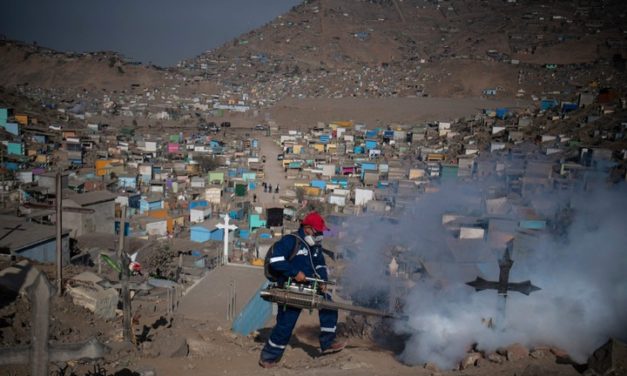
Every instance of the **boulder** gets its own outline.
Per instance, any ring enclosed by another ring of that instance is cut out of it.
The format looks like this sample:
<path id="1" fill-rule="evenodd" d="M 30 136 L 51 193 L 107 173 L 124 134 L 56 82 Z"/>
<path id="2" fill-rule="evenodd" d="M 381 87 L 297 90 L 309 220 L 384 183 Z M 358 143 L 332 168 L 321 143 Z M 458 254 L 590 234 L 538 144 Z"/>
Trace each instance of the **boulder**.
<path id="1" fill-rule="evenodd" d="M 182 357 L 187 356 L 189 352 L 189 348 L 186 340 L 184 337 L 174 336 L 159 336 L 153 342 L 153 346 L 158 350 L 159 356 L 168 358 L 177 357 Z"/>
<path id="2" fill-rule="evenodd" d="M 481 353 L 475 352 L 466 355 L 460 364 L 460 369 L 466 369 L 475 366 L 478 360 L 482 358 L 482 357 Z"/>
<path id="3" fill-rule="evenodd" d="M 142 342 L 140 346 L 142 353 L 147 357 L 157 357 L 161 354 L 159 354 L 159 349 L 151 342 Z"/>
<path id="4" fill-rule="evenodd" d="M 506 357 L 508 361 L 515 361 L 524 359 L 528 357 L 529 355 L 529 350 L 524 346 L 518 343 L 516 343 L 511 345 L 506 348 Z"/>
<path id="5" fill-rule="evenodd" d="M 537 347 L 533 349 L 532 349 L 529 355 L 533 358 L 536 359 L 542 359 L 547 358 L 553 355 L 550 348 L 546 347 Z"/>
<path id="6" fill-rule="evenodd" d="M 605 376 L 608 375 L 627 375 L 627 344 L 624 343 L 615 339 L 609 339 L 606 343 L 593 352 L 593 353 L 588 360 L 588 368 L 596 374 Z"/>
<path id="7" fill-rule="evenodd" d="M 551 348 L 551 353 L 555 355 L 556 359 L 557 362 L 561 364 L 568 364 L 572 363 L 572 359 L 571 359 L 569 354 L 564 350 L 557 348 Z"/>
<path id="8" fill-rule="evenodd" d="M 495 363 L 500 364 L 504 362 L 506 358 L 503 356 L 497 353 L 490 353 L 487 357 L 487 359 L 491 362 Z"/>
<path id="9" fill-rule="evenodd" d="M 427 370 L 434 372 L 440 372 L 439 368 L 437 365 L 437 364 L 430 362 L 426 363 L 425 362 L 424 368 Z"/>

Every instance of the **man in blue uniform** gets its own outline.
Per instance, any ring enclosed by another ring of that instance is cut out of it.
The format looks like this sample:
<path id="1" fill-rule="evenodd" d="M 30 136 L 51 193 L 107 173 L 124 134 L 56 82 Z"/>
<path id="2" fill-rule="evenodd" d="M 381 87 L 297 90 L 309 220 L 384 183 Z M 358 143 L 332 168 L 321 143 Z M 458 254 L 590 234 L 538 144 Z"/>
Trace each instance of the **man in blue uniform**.
<path id="1" fill-rule="evenodd" d="M 274 245 L 270 266 L 274 271 L 280 273 L 278 280 L 279 285 L 285 283 L 289 278 L 300 283 L 306 282 L 306 277 L 310 277 L 328 280 L 327 268 L 321 246 L 323 232 L 328 229 L 323 218 L 316 212 L 311 212 L 302 220 L 300 228 L 297 233 L 285 236 Z M 275 366 L 281 358 L 290 338 L 301 311 L 300 308 L 286 306 L 279 308 L 275 326 L 261 353 L 259 363 L 261 367 L 268 368 Z M 345 342 L 336 341 L 336 329 L 338 317 L 337 311 L 329 310 L 319 310 L 320 330 L 320 342 L 322 354 L 339 352 L 346 346 Z M 325 292 L 327 299 L 331 298 L 329 294 Z M 295 251 L 295 255 L 290 255 Z"/>

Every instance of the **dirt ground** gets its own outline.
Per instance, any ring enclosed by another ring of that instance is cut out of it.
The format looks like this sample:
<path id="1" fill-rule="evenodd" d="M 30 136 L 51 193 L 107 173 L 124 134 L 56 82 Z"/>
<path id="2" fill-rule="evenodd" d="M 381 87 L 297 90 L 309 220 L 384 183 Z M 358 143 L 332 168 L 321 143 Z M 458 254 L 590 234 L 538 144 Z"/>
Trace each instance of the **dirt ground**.
<path id="1" fill-rule="evenodd" d="M 352 120 L 357 124 L 361 123 L 370 127 L 394 125 L 411 125 L 425 122 L 446 121 L 472 116 L 484 109 L 493 109 L 501 107 L 522 108 L 533 106 L 532 102 L 516 98 L 490 99 L 479 97 L 464 98 L 416 97 L 400 97 L 396 98 L 323 98 L 285 99 L 268 109 L 255 111 L 244 114 L 233 113 L 220 117 L 208 118 L 207 121 L 221 122 L 228 121 L 233 125 L 230 131 L 249 130 L 250 136 L 258 138 L 264 134 L 252 129 L 257 124 L 267 124 L 269 120 L 275 121 L 281 130 L 298 129 L 307 129 L 317 126 L 319 122 L 328 122 L 344 120 Z M 171 124 L 162 124 L 167 128 L 175 128 L 195 130 L 196 124 L 182 125 L 173 121 Z M 148 133 L 156 131 L 152 128 L 145 128 L 141 131 Z M 110 124 L 118 124 L 114 121 L 122 118 L 109 119 Z"/>
<path id="2" fill-rule="evenodd" d="M 318 122 L 329 122 L 341 120 L 351 120 L 370 126 L 386 126 L 390 124 L 414 124 L 430 121 L 446 121 L 472 115 L 484 109 L 494 109 L 498 107 L 519 107 L 528 106 L 530 102 L 516 99 L 490 100 L 483 98 L 462 98 L 458 99 L 429 97 L 425 98 L 379 98 L 375 99 L 353 98 L 330 99 L 326 98 L 294 99 L 286 99 L 276 104 L 269 112 L 270 116 L 281 126 L 289 129 L 294 128 L 307 128 L 316 126 Z"/>
<path id="3" fill-rule="evenodd" d="M 347 326 L 347 322 L 354 322 L 345 312 L 341 312 L 338 327 L 339 336 L 349 342 L 348 348 L 338 354 L 320 356 L 318 342 L 319 326 L 316 312 L 303 311 L 286 352 L 278 367 L 270 370 L 261 369 L 257 363 L 260 352 L 272 329 L 274 318 L 262 329 L 248 336 L 240 336 L 232 332 L 223 317 L 202 313 L 168 316 L 163 314 L 165 297 L 157 294 L 149 299 L 138 298 L 134 299 L 134 332 L 137 336 L 135 345 L 125 345 L 122 340 L 122 317 L 108 321 L 97 318 L 89 311 L 72 303 L 71 298 L 67 295 L 52 298 L 51 310 L 50 337 L 51 343 L 79 343 L 96 337 L 110 349 L 104 358 L 98 361 L 73 361 L 50 364 L 50 375 L 88 375 L 92 376 L 123 375 L 172 375 L 183 373 L 187 375 L 256 375 L 261 374 L 284 375 L 298 374 L 305 375 L 480 375 L 579 375 L 574 365 L 560 364 L 555 355 L 548 353 L 541 357 L 528 357 L 515 361 L 504 361 L 499 364 L 483 359 L 463 370 L 439 370 L 431 366 L 417 365 L 413 366 L 405 365 L 396 358 L 400 347 L 390 348 L 381 336 L 374 343 L 371 335 L 358 335 Z M 30 302 L 23 296 L 11 299 L 4 293 L 0 310 L 0 347 L 28 346 L 31 342 Z M 29 374 L 29 365 L 0 366 L 0 376 L 25 376 Z M 205 299 L 200 291 L 188 296 L 194 300 Z M 201 310 L 212 310 L 205 304 L 195 304 Z M 44 270 L 51 279 L 53 270 Z M 203 290 L 202 282 L 196 288 Z"/>
<path id="4" fill-rule="evenodd" d="M 401 364 L 392 350 L 380 346 L 367 339 L 353 337 L 348 339 L 349 345 L 342 353 L 320 356 L 317 341 L 318 330 L 317 313 L 310 314 L 304 311 L 301 316 L 284 356 L 278 367 L 267 370 L 261 369 L 257 363 L 260 351 L 272 328 L 270 324 L 256 335 L 245 337 L 238 336 L 223 328 L 211 329 L 211 322 L 186 320 L 174 324 L 173 335 L 187 337 L 191 352 L 187 357 L 167 359 L 161 358 L 139 358 L 133 365 L 134 369 L 155 369 L 157 374 L 171 375 L 181 372 L 191 376 L 227 374 L 244 375 L 270 374 L 275 375 L 379 375 L 525 375 L 575 375 L 579 374 L 572 365 L 558 364 L 554 356 L 538 359 L 528 359 L 497 364 L 486 361 L 481 363 L 479 367 L 448 371 Z M 340 325 L 345 319 L 345 314 L 340 317 Z"/>

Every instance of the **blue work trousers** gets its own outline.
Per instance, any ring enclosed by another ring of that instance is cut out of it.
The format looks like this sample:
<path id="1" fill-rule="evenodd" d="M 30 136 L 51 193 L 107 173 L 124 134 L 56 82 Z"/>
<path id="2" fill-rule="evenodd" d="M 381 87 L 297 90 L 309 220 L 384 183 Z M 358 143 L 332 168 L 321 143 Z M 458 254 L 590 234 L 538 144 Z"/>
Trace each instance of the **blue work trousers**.
<path id="1" fill-rule="evenodd" d="M 292 307 L 279 305 L 279 309 L 276 320 L 276 324 L 270 336 L 261 353 L 261 359 L 265 361 L 272 362 L 278 361 L 281 357 L 288 343 L 296 323 L 301 312 L 301 309 Z M 336 330 L 338 318 L 338 312 L 333 310 L 324 310 L 319 310 L 320 330 L 320 337 L 319 335 L 321 350 L 323 351 L 330 347 L 333 343 L 336 337 Z"/>

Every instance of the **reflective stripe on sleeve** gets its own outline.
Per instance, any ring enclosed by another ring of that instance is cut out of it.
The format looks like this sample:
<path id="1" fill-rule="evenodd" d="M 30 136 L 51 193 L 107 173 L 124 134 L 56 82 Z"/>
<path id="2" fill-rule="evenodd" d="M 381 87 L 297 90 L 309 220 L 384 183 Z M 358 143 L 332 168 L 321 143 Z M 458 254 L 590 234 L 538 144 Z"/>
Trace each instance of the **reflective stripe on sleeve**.
<path id="1" fill-rule="evenodd" d="M 329 328 L 325 327 L 321 327 L 320 330 L 322 332 L 326 332 L 335 333 L 336 329 L 335 325 L 334 327 Z"/>
<path id="2" fill-rule="evenodd" d="M 315 269 L 324 268 L 326 269 L 328 267 L 325 265 L 319 265 L 315 267 Z"/>
<path id="3" fill-rule="evenodd" d="M 285 257 L 283 256 L 277 256 L 279 257 L 274 257 L 270 258 L 270 263 L 272 263 L 281 261 L 285 261 Z"/>

